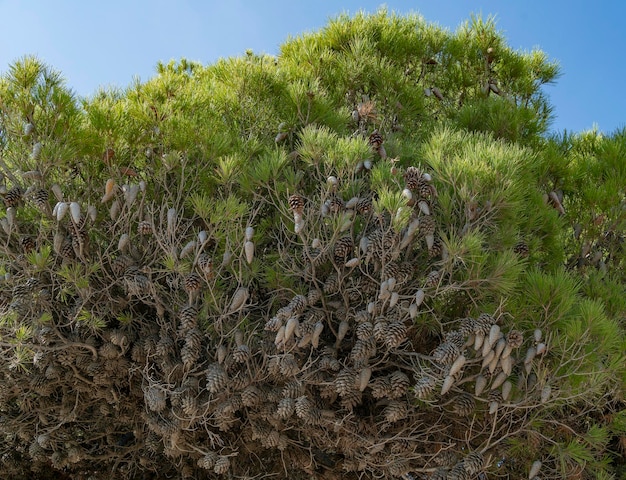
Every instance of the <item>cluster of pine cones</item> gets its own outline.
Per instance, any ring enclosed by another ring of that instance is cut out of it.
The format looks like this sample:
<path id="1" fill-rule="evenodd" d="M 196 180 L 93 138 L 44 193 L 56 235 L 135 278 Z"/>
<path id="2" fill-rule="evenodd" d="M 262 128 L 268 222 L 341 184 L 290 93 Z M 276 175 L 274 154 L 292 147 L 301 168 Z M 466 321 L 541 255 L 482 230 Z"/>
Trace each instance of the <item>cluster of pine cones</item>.
<path id="1" fill-rule="evenodd" d="M 347 479 L 364 474 L 389 478 L 469 479 L 488 468 L 494 453 L 483 447 L 499 411 L 550 399 L 549 385 L 539 383 L 531 365 L 547 350 L 539 331 L 524 356 L 517 354 L 525 339 L 517 330 L 503 332 L 498 318 L 484 312 L 473 318 L 446 319 L 446 329 L 434 334 L 419 326 L 433 313 L 429 303 L 449 294 L 446 275 L 436 267 L 446 253 L 437 222 L 437 192 L 430 174 L 411 166 L 404 173 L 405 187 L 402 193 L 411 212 L 409 221 L 399 229 L 388 212 L 377 212 L 372 190 L 349 199 L 342 198 L 334 177 L 316 201 L 296 193 L 285 200 L 294 217 L 294 239 L 288 250 L 302 289 L 280 304 L 283 294 L 255 303 L 252 285 L 243 285 L 229 269 L 233 254 L 225 250 L 218 259 L 216 243 L 176 208 L 149 203 L 145 183 L 120 185 L 108 180 L 99 208 L 66 199 L 59 185 L 49 187 L 57 201 L 53 208 L 41 177 L 29 187 L 15 186 L 3 194 L 8 214 L 1 220 L 8 266 L 1 297 L 3 312 L 32 334 L 25 347 L 6 348 L 0 399 L 1 430 L 11 448 L 0 457 L 5 472 L 44 471 L 49 465 L 79 477 L 86 471 L 94 479 L 115 467 L 117 475 L 133 479 L 138 469 L 160 475 L 181 472 L 183 476 L 269 473 L 310 476 L 343 472 Z M 255 257 L 254 228 L 248 227 L 242 235 L 242 260 L 251 263 Z M 217 304 L 207 305 L 218 282 L 231 285 Z M 169 255 L 189 269 L 165 269 L 161 258 Z M 382 158 L 383 137 L 374 131 L 369 144 Z"/>

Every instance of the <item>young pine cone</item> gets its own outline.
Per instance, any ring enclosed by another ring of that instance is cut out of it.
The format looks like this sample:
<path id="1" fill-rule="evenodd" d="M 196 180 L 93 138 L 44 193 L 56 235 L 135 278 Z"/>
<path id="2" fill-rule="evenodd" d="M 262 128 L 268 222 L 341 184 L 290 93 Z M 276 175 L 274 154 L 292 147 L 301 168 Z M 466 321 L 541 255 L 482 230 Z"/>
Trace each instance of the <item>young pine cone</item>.
<path id="1" fill-rule="evenodd" d="M 294 213 L 302 215 L 305 203 L 304 197 L 298 194 L 294 194 L 289 197 L 288 202 L 290 208 Z"/>

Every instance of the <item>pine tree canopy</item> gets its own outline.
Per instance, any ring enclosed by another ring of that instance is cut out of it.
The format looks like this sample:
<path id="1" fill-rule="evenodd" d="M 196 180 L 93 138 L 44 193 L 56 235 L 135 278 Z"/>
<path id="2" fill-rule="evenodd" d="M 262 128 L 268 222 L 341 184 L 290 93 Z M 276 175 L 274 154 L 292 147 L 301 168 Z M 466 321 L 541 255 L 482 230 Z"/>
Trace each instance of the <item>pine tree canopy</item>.
<path id="1" fill-rule="evenodd" d="M 557 80 L 560 67 L 543 52 L 512 50 L 492 18 L 473 17 L 453 33 L 416 16 L 400 16 L 383 11 L 334 18 L 322 30 L 286 40 L 276 57 L 250 52 L 206 66 L 183 59 L 158 65 L 153 79 L 121 89 L 102 89 L 89 98 L 78 98 L 57 71 L 36 57 L 20 58 L 0 76 L 0 284 L 0 470 L 7 479 L 77 479 L 254 478 L 337 479 L 617 479 L 625 476 L 626 428 L 626 131 L 549 134 L 553 109 L 542 87 Z"/>

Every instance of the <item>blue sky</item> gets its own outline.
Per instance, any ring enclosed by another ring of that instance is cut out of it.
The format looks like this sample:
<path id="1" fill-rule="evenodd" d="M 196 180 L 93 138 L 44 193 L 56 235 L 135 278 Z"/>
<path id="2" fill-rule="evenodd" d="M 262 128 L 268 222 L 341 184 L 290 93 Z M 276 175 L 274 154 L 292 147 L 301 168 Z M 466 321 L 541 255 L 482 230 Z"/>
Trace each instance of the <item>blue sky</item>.
<path id="1" fill-rule="evenodd" d="M 106 2 L 69 0 L 0 0 L 0 72 L 5 72 L 10 64 L 24 55 L 34 54 L 63 74 L 68 84 L 78 95 L 87 96 L 96 92 L 98 87 L 111 85 L 126 87 L 135 76 L 145 81 L 154 74 L 156 62 L 185 57 L 208 65 L 219 58 L 240 55 L 250 48 L 257 53 L 276 54 L 280 44 L 290 36 L 319 29 L 331 18 L 342 12 L 375 11 L 384 3 L 370 0 L 318 1 L 282 0 L 175 1 L 155 0 L 110 0 Z M 473 13 L 496 16 L 498 28 L 502 31 L 511 47 L 524 50 L 540 48 L 561 65 L 562 74 L 555 85 L 545 88 L 557 114 L 552 130 L 583 131 L 597 125 L 602 132 L 609 133 L 626 126 L 626 95 L 624 91 L 626 35 L 626 2 L 614 0 L 500 0 L 416 0 L 386 2 L 387 9 L 402 13 L 417 12 L 427 20 L 453 30 Z"/>

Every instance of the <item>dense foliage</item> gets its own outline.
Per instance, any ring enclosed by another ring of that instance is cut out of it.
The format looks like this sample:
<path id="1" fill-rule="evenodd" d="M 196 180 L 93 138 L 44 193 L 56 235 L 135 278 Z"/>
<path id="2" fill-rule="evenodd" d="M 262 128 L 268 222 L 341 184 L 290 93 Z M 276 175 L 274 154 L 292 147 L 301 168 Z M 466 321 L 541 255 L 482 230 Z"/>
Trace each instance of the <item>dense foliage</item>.
<path id="1" fill-rule="evenodd" d="M 204 66 L 184 60 L 160 66 L 152 80 L 78 100 L 50 67 L 30 56 L 11 65 L 0 81 L 0 165 L 5 213 L 0 220 L 0 456 L 3 472 L 16 478 L 377 478 L 472 479 L 478 478 L 617 479 L 626 445 L 625 235 L 626 223 L 626 132 L 547 136 L 552 110 L 541 86 L 556 79 L 559 68 L 540 51 L 512 51 L 491 20 L 475 18 L 451 33 L 414 16 L 400 17 L 383 12 L 334 19 L 323 30 L 286 41 L 277 57 L 249 54 Z"/>

